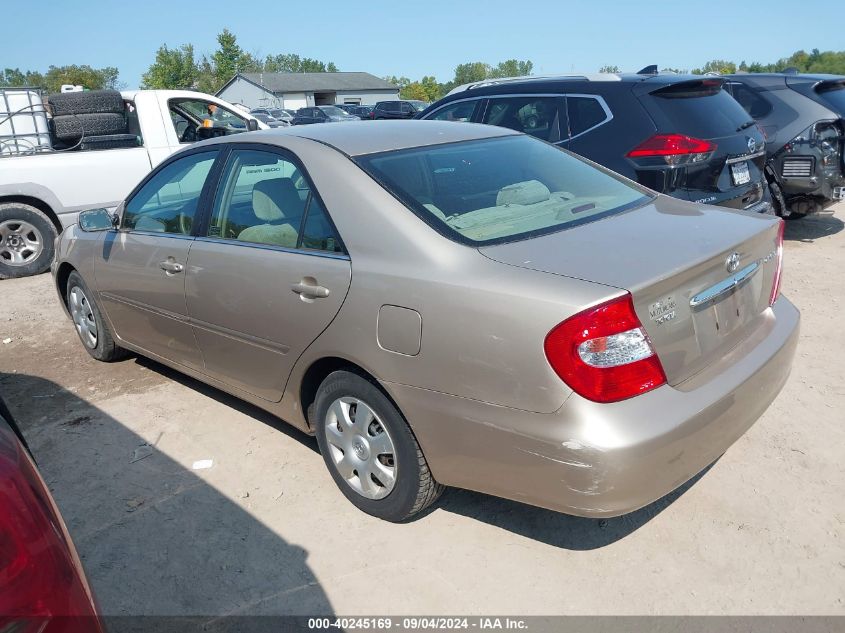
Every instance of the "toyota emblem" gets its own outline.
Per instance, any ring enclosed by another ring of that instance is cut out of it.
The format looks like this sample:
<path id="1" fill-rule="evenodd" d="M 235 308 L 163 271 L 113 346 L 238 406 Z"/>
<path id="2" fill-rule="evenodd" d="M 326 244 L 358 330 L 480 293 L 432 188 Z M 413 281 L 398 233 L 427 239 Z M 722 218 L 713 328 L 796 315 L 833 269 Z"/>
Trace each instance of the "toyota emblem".
<path id="1" fill-rule="evenodd" d="M 740 260 L 740 255 L 736 252 L 734 252 L 730 255 L 729 255 L 726 261 L 726 268 L 729 273 L 733 273 L 739 268 Z"/>

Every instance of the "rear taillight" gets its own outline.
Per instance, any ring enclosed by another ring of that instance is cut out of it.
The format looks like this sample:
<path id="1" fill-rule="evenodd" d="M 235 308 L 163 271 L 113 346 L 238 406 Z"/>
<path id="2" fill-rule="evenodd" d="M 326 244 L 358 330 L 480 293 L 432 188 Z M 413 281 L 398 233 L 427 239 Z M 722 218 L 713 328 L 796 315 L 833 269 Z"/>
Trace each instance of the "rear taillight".
<path id="1" fill-rule="evenodd" d="M 665 373 L 635 312 L 630 293 L 618 298 L 588 309 L 571 317 L 557 326 L 547 335 L 544 345 L 545 354 L 554 371 L 578 394 L 590 400 L 605 403 L 627 399 L 666 384 Z"/>
<path id="2" fill-rule="evenodd" d="M 783 243 L 785 227 L 784 219 L 780 219 L 776 241 L 776 268 L 770 298 L 770 305 L 773 305 L 779 296 L 782 276 L 783 254 Z"/>
<path id="3" fill-rule="evenodd" d="M 42 480 L 29 457 L 11 434 L 0 429 L 0 631 L 41 631 L 48 633 L 102 632 L 102 628 L 80 563 L 62 521 Z"/>
<path id="4" fill-rule="evenodd" d="M 656 134 L 628 152 L 626 156 L 638 162 L 653 162 L 657 164 L 664 163 L 672 166 L 705 161 L 709 159 L 717 147 L 713 142 L 678 134 Z"/>

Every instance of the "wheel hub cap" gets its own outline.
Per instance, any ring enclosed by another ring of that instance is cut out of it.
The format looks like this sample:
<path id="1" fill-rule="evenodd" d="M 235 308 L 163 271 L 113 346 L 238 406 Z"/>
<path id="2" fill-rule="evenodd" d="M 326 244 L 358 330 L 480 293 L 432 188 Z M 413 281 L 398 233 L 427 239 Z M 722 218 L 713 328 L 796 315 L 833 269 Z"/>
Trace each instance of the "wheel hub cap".
<path id="1" fill-rule="evenodd" d="M 331 460 L 339 474 L 354 491 L 369 499 L 380 499 L 386 497 L 393 490 L 398 472 L 394 444 L 386 428 L 371 408 L 365 402 L 353 397 L 343 397 L 334 401 L 330 406 L 324 422 Z"/>
<path id="2" fill-rule="evenodd" d="M 30 263 L 39 257 L 43 250 L 43 238 L 40 231 L 30 223 L 17 220 L 6 220 L 0 224 L 0 262 L 12 266 L 20 266 Z"/>

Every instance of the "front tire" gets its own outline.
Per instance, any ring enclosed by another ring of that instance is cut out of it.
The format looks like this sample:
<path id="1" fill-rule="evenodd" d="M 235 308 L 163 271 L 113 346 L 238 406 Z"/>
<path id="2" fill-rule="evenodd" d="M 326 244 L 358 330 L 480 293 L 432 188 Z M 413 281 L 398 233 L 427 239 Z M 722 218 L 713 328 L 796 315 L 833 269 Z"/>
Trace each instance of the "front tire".
<path id="1" fill-rule="evenodd" d="M 30 205 L 19 203 L 0 204 L 0 279 L 25 277 L 46 272 L 49 268 L 54 256 L 54 244 L 57 232 L 53 223 L 42 211 Z"/>
<path id="2" fill-rule="evenodd" d="M 105 362 L 110 362 L 122 359 L 128 354 L 127 350 L 116 345 L 111 330 L 103 317 L 100 309 L 91 292 L 78 272 L 72 271 L 68 278 L 66 302 L 76 330 L 85 349 L 94 359 Z"/>
<path id="3" fill-rule="evenodd" d="M 318 390 L 314 408 L 315 416 L 313 422 L 321 453 L 333 479 L 347 499 L 367 514 L 392 522 L 401 522 L 418 514 L 435 501 L 445 489 L 433 479 L 421 449 L 403 416 L 376 384 L 360 375 L 349 371 L 335 371 L 325 379 Z"/>

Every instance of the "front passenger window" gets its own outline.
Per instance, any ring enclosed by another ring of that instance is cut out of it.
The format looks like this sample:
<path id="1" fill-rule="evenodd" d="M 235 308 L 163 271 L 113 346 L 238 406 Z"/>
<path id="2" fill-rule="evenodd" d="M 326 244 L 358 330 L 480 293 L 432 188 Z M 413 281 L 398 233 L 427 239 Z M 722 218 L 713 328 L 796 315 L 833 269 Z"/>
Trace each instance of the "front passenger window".
<path id="1" fill-rule="evenodd" d="M 217 149 L 190 155 L 172 162 L 158 171 L 126 204 L 122 222 L 122 228 L 131 230 L 190 235 L 202 191 L 211 168 L 218 154 Z"/>

